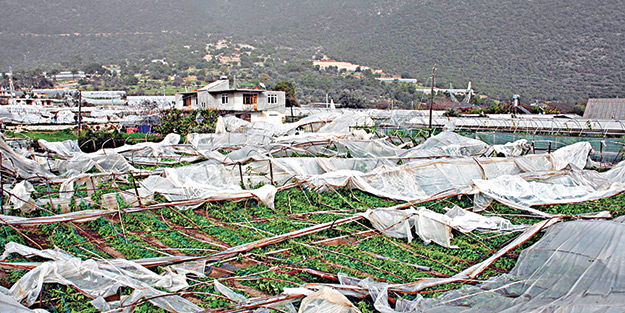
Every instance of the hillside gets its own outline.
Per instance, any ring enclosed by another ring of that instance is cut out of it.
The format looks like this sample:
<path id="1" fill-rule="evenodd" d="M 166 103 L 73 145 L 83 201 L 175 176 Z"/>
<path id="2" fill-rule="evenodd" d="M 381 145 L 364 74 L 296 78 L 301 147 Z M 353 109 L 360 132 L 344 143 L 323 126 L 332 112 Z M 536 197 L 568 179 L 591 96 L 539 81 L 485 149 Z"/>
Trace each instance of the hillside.
<path id="1" fill-rule="evenodd" d="M 283 45 L 295 48 L 323 47 L 323 52 L 333 58 L 365 64 L 394 73 L 408 73 L 425 82 L 435 62 L 438 66 L 438 83 L 442 86 L 451 82 L 458 86 L 472 81 L 476 89 L 491 96 L 506 99 L 517 92 L 527 99 L 560 100 L 579 100 L 589 96 L 598 97 L 622 96 L 625 85 L 625 25 L 621 21 L 625 20 L 620 1 L 612 0 L 589 3 L 553 0 L 527 2 L 486 0 L 466 1 L 395 0 L 391 1 L 294 1 L 262 0 L 215 1 L 187 0 L 175 2 L 138 0 L 126 1 L 111 0 L 93 3 L 79 0 L 67 0 L 51 2 L 5 0 L 0 18 L 0 39 L 4 42 L 0 54 L 0 68 L 32 62 L 40 66 L 49 62 L 60 62 L 73 55 L 111 62 L 122 57 L 138 58 L 144 55 L 194 42 L 201 46 L 207 33 L 233 36 L 240 41 L 261 40 L 267 45 Z M 58 34 L 80 32 L 80 36 L 60 37 L 24 36 L 23 33 Z M 108 37 L 83 35 L 109 32 Z"/>

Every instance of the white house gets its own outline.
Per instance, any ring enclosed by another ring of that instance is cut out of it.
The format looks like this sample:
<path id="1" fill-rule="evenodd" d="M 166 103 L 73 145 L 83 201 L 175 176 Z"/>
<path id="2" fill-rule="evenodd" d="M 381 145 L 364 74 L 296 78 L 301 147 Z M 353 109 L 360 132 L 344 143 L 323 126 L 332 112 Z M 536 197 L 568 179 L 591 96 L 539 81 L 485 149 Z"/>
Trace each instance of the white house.
<path id="1" fill-rule="evenodd" d="M 252 122 L 258 121 L 275 122 L 281 122 L 284 117 L 286 106 L 286 99 L 285 92 L 279 91 L 270 91 L 258 89 L 240 89 L 235 86 L 231 87 L 228 79 L 225 78 L 214 82 L 196 91 L 180 93 L 176 94 L 176 108 L 185 110 L 204 109 L 212 109 L 219 110 L 221 115 L 226 115 L 230 114 Z"/>

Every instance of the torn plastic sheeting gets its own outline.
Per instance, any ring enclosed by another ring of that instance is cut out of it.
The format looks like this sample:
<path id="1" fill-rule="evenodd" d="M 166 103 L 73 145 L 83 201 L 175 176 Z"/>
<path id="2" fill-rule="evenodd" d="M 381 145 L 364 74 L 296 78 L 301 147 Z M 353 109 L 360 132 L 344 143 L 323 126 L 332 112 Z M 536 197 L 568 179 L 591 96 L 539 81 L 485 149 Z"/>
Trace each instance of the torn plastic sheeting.
<path id="1" fill-rule="evenodd" d="M 414 312 L 412 310 L 418 306 L 420 300 L 414 301 L 402 300 L 397 303 L 397 310 L 390 307 L 384 292 L 393 291 L 403 293 L 416 293 L 426 288 L 437 286 L 449 283 L 459 282 L 475 278 L 497 260 L 510 251 L 527 241 L 543 229 L 556 223 L 561 218 L 557 217 L 551 219 L 545 220 L 531 226 L 518 236 L 514 240 L 485 260 L 468 268 L 461 272 L 451 277 L 445 278 L 425 278 L 413 283 L 401 284 L 391 284 L 379 283 L 365 280 L 367 284 L 360 284 L 362 280 L 339 274 L 340 285 L 330 284 L 308 284 L 303 286 L 304 288 L 315 289 L 326 287 L 334 288 L 344 294 L 358 297 L 362 297 L 368 294 L 372 296 L 377 310 L 381 312 L 390 313 Z M 372 286 L 376 290 L 371 290 Z"/>
<path id="2" fill-rule="evenodd" d="M 461 232 L 466 233 L 476 230 L 484 232 L 503 232 L 518 231 L 526 229 L 527 225 L 514 225 L 509 220 L 495 216 L 486 217 L 476 213 L 468 211 L 457 206 L 447 210 L 444 216 L 448 219 L 449 226 Z"/>
<path id="3" fill-rule="evenodd" d="M 622 218 L 611 221 L 576 221 L 559 224 L 550 228 L 543 238 L 531 247 L 522 252 L 516 265 L 509 274 L 493 278 L 478 286 L 467 286 L 455 291 L 447 292 L 438 298 L 422 300 L 420 312 L 590 312 L 623 312 L 625 308 L 625 279 L 623 269 L 625 257 L 622 237 L 625 236 L 625 226 Z"/>
<path id="4" fill-rule="evenodd" d="M 355 126 L 362 126 L 366 127 L 370 126 L 374 126 L 374 121 L 366 114 L 361 112 L 355 111 L 345 113 L 340 116 L 336 118 L 331 122 L 325 125 L 318 130 L 318 133 L 330 133 L 343 134 L 351 132 L 351 128 Z"/>
<path id="5" fill-rule="evenodd" d="M 504 155 L 506 157 L 516 157 L 522 155 L 522 153 L 530 149 L 526 139 L 521 139 L 516 141 L 507 143 L 503 145 L 493 145 L 492 148 L 495 153 Z"/>
<path id="6" fill-rule="evenodd" d="M 417 160 L 401 166 L 395 167 L 381 166 L 370 172 L 365 174 L 355 171 L 338 171 L 315 176 L 298 178 L 314 186 L 322 187 L 326 185 L 338 187 L 349 185 L 377 196 L 404 201 L 418 201 L 431 198 L 432 196 L 445 193 L 464 194 L 474 193 L 473 180 L 480 179 L 490 179 L 504 175 L 514 175 L 529 171 L 541 172 L 561 169 L 569 165 L 575 167 L 580 164 L 585 164 L 591 146 L 587 142 L 565 147 L 549 155 L 532 155 L 514 158 L 488 158 L 484 159 L 464 158 L 437 160 Z"/>
<path id="7" fill-rule="evenodd" d="M 426 245 L 433 241 L 441 246 L 449 248 L 459 248 L 450 244 L 452 236 L 451 229 L 447 224 L 445 216 L 421 207 L 417 210 L 413 209 L 403 210 L 387 210 L 381 209 L 373 210 L 369 210 L 364 214 L 371 222 L 376 229 L 383 232 L 383 234 L 396 238 L 407 238 L 410 243 L 412 240 L 412 229 L 414 228 L 418 236 L 423 240 Z"/>
<path id="8" fill-rule="evenodd" d="M 375 140 L 368 139 L 364 140 L 355 140 L 354 138 L 340 139 L 336 142 L 340 152 L 346 154 L 349 150 L 350 156 L 358 158 L 383 157 L 412 158 L 460 157 L 479 155 L 487 151 L 489 146 L 482 141 L 466 137 L 450 132 L 443 132 L 428 139 L 423 143 L 411 149 L 407 150 L 399 148 L 391 144 L 386 140 L 379 139 Z"/>
<path id="9" fill-rule="evenodd" d="M 88 171 L 94 166 L 103 171 L 110 171 L 127 172 L 131 170 L 136 170 L 123 158 L 143 160 L 157 160 L 163 157 L 180 157 L 173 147 L 180 141 L 180 135 L 176 134 L 169 134 L 160 142 L 145 142 L 132 145 L 125 145 L 117 148 L 109 149 L 102 149 L 92 153 L 83 153 L 74 141 L 67 141 L 59 143 L 48 142 L 40 139 L 39 144 L 45 149 L 56 153 L 68 160 L 60 162 L 59 170 L 63 176 L 69 176 Z"/>
<path id="10" fill-rule="evenodd" d="M 153 193 L 156 192 L 161 194 L 170 201 L 190 199 L 227 199 L 240 197 L 255 196 L 268 206 L 273 208 L 275 196 L 277 189 L 271 185 L 266 185 L 260 188 L 253 190 L 243 190 L 240 185 L 240 181 L 229 171 L 223 165 L 205 164 L 194 165 L 177 168 L 169 168 L 164 171 L 164 177 L 158 176 L 151 176 L 141 182 L 141 186 Z"/>
<path id="11" fill-rule="evenodd" d="M 382 139 L 370 140 L 363 140 L 344 139 L 338 140 L 337 144 L 339 152 L 346 155 L 349 153 L 350 156 L 356 158 L 394 157 L 397 157 L 407 151 L 397 147 Z"/>
<path id="12" fill-rule="evenodd" d="M 29 218 L 14 216 L 0 215 L 0 224 L 19 225 L 32 225 L 56 223 L 66 222 L 70 221 L 77 222 L 85 222 L 97 219 L 102 216 L 113 214 L 119 212 L 116 210 L 112 211 L 102 210 L 84 210 L 82 211 L 74 212 L 51 216 L 46 216 Z"/>
<path id="13" fill-rule="evenodd" d="M 74 195 L 74 190 L 79 189 L 83 184 L 86 187 L 88 196 L 92 195 L 98 185 L 111 179 L 111 177 L 107 176 L 88 174 L 82 173 L 84 174 L 78 174 L 67 179 L 62 183 L 59 189 L 59 199 L 71 199 Z"/>
<path id="14" fill-rule="evenodd" d="M 365 217 L 371 222 L 374 227 L 385 235 L 395 238 L 407 238 L 409 243 L 413 240 L 412 230 L 414 222 L 414 217 L 418 214 L 416 209 L 411 208 L 406 210 L 386 210 L 382 209 L 374 210 L 369 210 L 365 213 Z"/>
<path id="15" fill-rule="evenodd" d="M 106 302 L 103 297 L 98 297 L 91 302 L 92 305 L 103 312 L 107 312 L 111 310 L 118 310 L 123 307 L 121 312 L 128 313 L 132 313 L 135 307 L 134 304 L 139 302 L 143 299 L 149 299 L 148 301 L 158 307 L 170 312 L 181 313 L 192 313 L 202 311 L 202 308 L 183 298 L 174 294 L 168 294 L 153 288 L 146 288 L 144 289 L 136 289 L 129 295 L 122 295 L 120 301 L 116 301 Z"/>
<path id="16" fill-rule="evenodd" d="M 494 254 L 485 260 L 468 268 L 457 274 L 448 278 L 427 278 L 414 283 L 391 285 L 389 288 L 394 291 L 403 292 L 410 292 L 414 293 L 429 287 L 471 279 L 476 277 L 497 260 L 508 252 L 522 244 L 531 238 L 543 229 L 548 227 L 554 224 L 561 219 L 558 217 L 554 217 L 540 222 L 530 226 L 522 233 L 513 240 Z"/>
<path id="17" fill-rule="evenodd" d="M 75 154 L 82 153 L 78 145 L 77 140 L 67 140 L 60 142 L 49 142 L 43 139 L 39 139 L 38 142 L 42 149 L 52 152 L 61 157 L 66 159 L 70 158 Z"/>
<path id="18" fill-rule="evenodd" d="M 214 280 L 214 286 L 217 291 L 229 299 L 238 303 L 246 301 L 247 299 L 246 297 L 239 294 L 238 294 L 229 288 L 220 283 L 218 280 Z"/>
<path id="19" fill-rule="evenodd" d="M 247 145 L 254 144 L 269 144 L 271 141 L 271 137 L 258 134 L 230 133 L 212 134 L 202 134 L 192 133 L 187 136 L 187 140 L 197 151 L 204 152 L 218 150 L 226 148 L 233 149 L 238 149 Z"/>
<path id="20" fill-rule="evenodd" d="M 130 165 L 124 157 L 115 153 L 109 154 L 75 154 L 71 159 L 65 160 L 59 162 L 59 171 L 62 176 L 69 177 L 87 172 L 95 167 L 101 172 L 127 173 L 131 171 L 137 171 L 134 167 Z"/>
<path id="21" fill-rule="evenodd" d="M 487 151 L 489 147 L 489 145 L 480 140 L 467 137 L 449 131 L 445 131 L 434 136 L 427 139 L 427 140 L 402 154 L 401 157 L 425 157 L 442 156 L 457 157 L 478 155 Z"/>
<path id="22" fill-rule="evenodd" d="M 254 299 L 249 299 L 244 296 L 237 293 L 228 287 L 224 285 L 217 280 L 214 280 L 214 286 L 217 291 L 229 299 L 237 303 L 241 303 L 248 302 L 251 304 L 255 303 Z M 283 301 L 267 305 L 268 308 L 273 308 L 277 309 L 291 313 L 295 313 L 297 311 L 291 302 L 287 301 Z M 265 308 L 259 308 L 253 312 L 263 313 L 267 313 L 270 311 Z"/>
<path id="23" fill-rule="evenodd" d="M 360 313 L 360 310 L 356 307 L 342 294 L 330 288 L 322 287 L 319 291 L 310 295 L 303 299 L 298 312 L 301 313 Z"/>
<path id="24" fill-rule="evenodd" d="M 469 212 L 456 206 L 448 211 L 446 214 L 440 214 L 422 207 L 417 209 L 399 210 L 388 210 L 384 209 L 368 210 L 364 215 L 370 220 L 374 227 L 385 235 L 396 238 L 407 238 L 410 243 L 412 240 L 412 229 L 414 228 L 419 237 L 427 244 L 433 241 L 441 246 L 449 248 L 457 248 L 457 246 L 452 246 L 450 241 L 452 237 L 451 229 L 453 228 L 465 233 L 477 229 L 489 231 L 515 231 L 524 229 L 526 227 L 512 225 L 509 221 L 498 217 L 485 217 L 475 213 Z"/>
<path id="25" fill-rule="evenodd" d="M 30 218 L 14 216 L 0 215 L 0 224 L 15 225 L 32 225 L 56 223 L 69 222 L 76 222 L 78 223 L 91 221 L 100 217 L 119 213 L 119 210 L 84 210 L 82 211 L 59 214 L 60 215 L 35 217 Z M 124 209 L 123 212 L 131 213 L 161 208 L 167 206 L 197 206 L 212 200 L 222 199 L 216 195 L 215 198 L 197 199 L 185 199 L 180 201 L 154 204 L 147 206 L 128 208 Z M 236 198 L 248 198 L 256 195 L 249 193 L 242 193 Z M 270 192 L 271 186 L 266 186 L 265 191 Z M 262 188 L 255 191 L 261 195 L 260 192 Z M 53 203 L 58 204 L 58 202 Z"/>
<path id="26" fill-rule="evenodd" d="M 274 176 L 283 175 L 288 179 L 294 176 L 305 177 L 339 171 L 340 170 L 351 170 L 366 173 L 384 165 L 391 167 L 397 164 L 391 160 L 375 158 L 350 158 L 346 159 L 342 158 L 274 158 L 276 159 L 259 160 L 253 164 L 255 169 L 264 171 L 269 173 L 268 162 L 272 162 Z"/>
<path id="27" fill-rule="evenodd" d="M 27 158 L 17 152 L 6 144 L 3 138 L 0 138 L 0 152 L 2 155 L 2 167 L 9 171 L 14 172 L 23 179 L 37 177 L 52 178 L 57 177 L 35 161 Z"/>
<path id="28" fill-rule="evenodd" d="M 31 199 L 31 195 L 35 190 L 33 186 L 30 182 L 26 181 L 21 181 L 15 185 L 11 191 L 10 201 L 14 209 L 20 210 L 26 213 L 30 212 L 36 208 L 35 201 Z"/>
<path id="29" fill-rule="evenodd" d="M 314 114 L 292 123 L 281 124 L 277 124 L 262 122 L 255 122 L 251 123 L 232 116 L 225 116 L 222 120 L 222 125 L 218 125 L 224 130 L 229 132 L 248 133 L 258 133 L 270 136 L 282 136 L 295 133 L 299 127 L 304 127 L 309 124 L 320 123 L 326 123 L 330 122 L 342 114 L 338 113 L 324 112 L 322 113 Z"/>
<path id="30" fill-rule="evenodd" d="M 73 286 L 93 298 L 106 297 L 116 294 L 120 286 L 135 289 L 131 297 L 136 302 L 144 296 L 157 296 L 166 294 L 153 287 L 160 287 L 175 291 L 187 287 L 186 278 L 183 274 L 176 274 L 169 272 L 163 275 L 158 275 L 148 270 L 135 262 L 121 259 L 95 261 L 91 260 L 84 261 L 72 256 L 61 250 L 46 250 L 40 251 L 18 244 L 14 243 L 5 250 L 3 259 L 11 253 L 17 253 L 23 256 L 35 255 L 53 260 L 44 263 L 28 272 L 13 285 L 7 294 L 19 301 L 25 300 L 26 304 L 31 305 L 36 301 L 44 283 L 56 283 Z M 156 305 L 171 312 L 199 312 L 201 308 L 178 296 L 175 295 L 148 300 Z"/>
<path id="31" fill-rule="evenodd" d="M 102 206 L 108 210 L 120 210 L 120 205 L 118 199 L 121 199 L 125 205 L 130 206 L 136 206 L 145 205 L 153 202 L 154 198 L 154 193 L 149 191 L 144 188 L 137 188 L 136 192 L 133 190 L 121 190 L 117 192 L 109 193 L 102 195 Z M 137 198 L 137 192 L 139 196 Z"/>
<path id="32" fill-rule="evenodd" d="M 143 142 L 132 145 L 126 145 L 112 149 L 105 149 L 95 152 L 97 153 L 106 154 L 115 153 L 120 154 L 130 159 L 134 156 L 149 157 L 158 159 L 164 157 L 172 157 L 177 155 L 176 149 L 173 147 L 180 142 L 181 136 L 173 133 L 168 135 L 159 142 Z"/>
<path id="33" fill-rule="evenodd" d="M 188 261 L 181 263 L 168 266 L 169 269 L 179 274 L 185 275 L 191 274 L 197 277 L 201 278 L 205 277 L 206 260 L 196 260 L 192 261 Z M 145 266 L 147 266 L 139 262 L 139 260 L 133 260 L 136 262 Z"/>
<path id="34" fill-rule="evenodd" d="M 610 170 L 603 173 L 592 171 L 576 171 L 570 170 L 532 175 L 501 176 L 490 180 L 475 180 L 474 183 L 478 191 L 489 197 L 512 207 L 526 210 L 533 206 L 551 204 L 561 204 L 581 202 L 612 196 L 625 191 L 625 162 L 621 162 Z"/>
<path id="35" fill-rule="evenodd" d="M 11 297 L 5 294 L 7 290 L 3 290 L 4 288 L 0 286 L 0 312 L 23 313 L 48 313 L 48 311 L 43 309 L 36 309 L 32 310 L 24 306 L 17 301 Z"/>
<path id="36" fill-rule="evenodd" d="M 396 300 L 395 309 L 392 309 L 388 300 L 388 294 L 389 284 L 375 281 L 368 277 L 363 280 L 352 278 L 342 273 L 338 273 L 339 283 L 346 285 L 355 285 L 366 290 L 373 301 L 374 307 L 378 312 L 385 313 L 412 312 L 418 307 L 418 301 L 411 301 L 400 298 Z M 419 294 L 417 299 L 422 299 Z"/>

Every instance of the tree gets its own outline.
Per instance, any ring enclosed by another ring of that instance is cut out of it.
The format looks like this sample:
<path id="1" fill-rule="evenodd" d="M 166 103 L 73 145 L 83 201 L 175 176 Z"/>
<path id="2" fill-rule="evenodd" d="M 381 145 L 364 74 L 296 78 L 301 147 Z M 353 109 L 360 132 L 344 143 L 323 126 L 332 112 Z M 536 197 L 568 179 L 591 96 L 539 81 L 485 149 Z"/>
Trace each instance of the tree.
<path id="1" fill-rule="evenodd" d="M 279 81 L 272 90 L 279 91 L 284 91 L 286 95 L 286 106 L 288 107 L 299 106 L 299 105 L 296 98 L 296 93 L 295 88 L 292 83 L 291 83 L 287 81 Z"/>
<path id="2" fill-rule="evenodd" d="M 345 90 L 340 94 L 339 99 L 340 102 L 343 107 L 352 108 L 364 108 L 365 106 L 365 101 L 359 94 L 352 92 L 348 90 Z"/>
<path id="3" fill-rule="evenodd" d="M 87 74 L 104 74 L 106 71 L 107 70 L 103 68 L 101 64 L 93 63 L 89 64 L 84 67 L 84 72 Z"/>

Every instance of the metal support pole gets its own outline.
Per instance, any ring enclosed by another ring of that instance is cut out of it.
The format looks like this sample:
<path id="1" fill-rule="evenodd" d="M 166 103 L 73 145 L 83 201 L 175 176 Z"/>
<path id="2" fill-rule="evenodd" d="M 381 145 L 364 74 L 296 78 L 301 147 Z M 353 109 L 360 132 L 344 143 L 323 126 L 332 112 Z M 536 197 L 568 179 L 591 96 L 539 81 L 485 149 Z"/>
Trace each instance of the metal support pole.
<path id="1" fill-rule="evenodd" d="M 269 160 L 270 177 L 270 178 L 272 186 L 274 183 L 273 167 L 272 164 L 271 160 Z"/>

